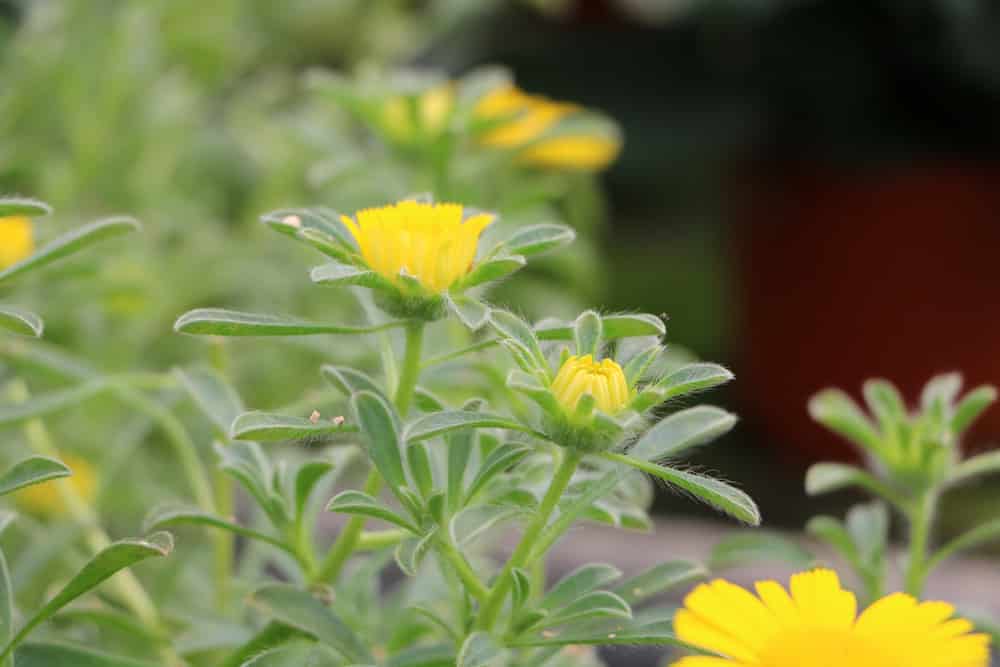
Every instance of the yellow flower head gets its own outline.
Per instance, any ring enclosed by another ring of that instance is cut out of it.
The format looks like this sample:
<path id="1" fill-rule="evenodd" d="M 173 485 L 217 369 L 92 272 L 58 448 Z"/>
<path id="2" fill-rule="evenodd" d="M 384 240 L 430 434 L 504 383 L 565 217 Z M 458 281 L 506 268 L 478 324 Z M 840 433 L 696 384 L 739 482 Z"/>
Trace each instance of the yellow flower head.
<path id="1" fill-rule="evenodd" d="M 541 167 L 598 170 L 610 164 L 620 152 L 621 143 L 618 138 L 595 132 L 578 132 L 546 136 L 558 123 L 585 110 L 575 104 L 555 102 L 543 97 L 527 94 L 513 86 L 504 86 L 491 91 L 476 104 L 475 118 L 492 126 L 479 139 L 484 146 L 503 149 L 522 149 L 517 156 L 519 161 Z"/>
<path id="2" fill-rule="evenodd" d="M 411 102 L 410 98 L 403 96 L 392 97 L 382 108 L 382 125 L 389 136 L 398 141 L 409 142 L 421 137 L 432 138 L 439 136 L 446 128 L 454 106 L 454 90 L 452 84 L 448 83 L 434 87 L 424 92 Z M 415 114 L 411 107 L 411 103 L 415 103 Z"/>
<path id="3" fill-rule="evenodd" d="M 0 271 L 31 255 L 34 250 L 34 241 L 31 220 L 23 216 L 0 217 Z"/>
<path id="4" fill-rule="evenodd" d="M 674 667 L 988 667 L 989 637 L 983 634 L 971 634 L 972 624 L 963 618 L 953 618 L 954 607 L 942 602 L 919 602 L 907 594 L 898 593 L 882 598 L 858 615 L 855 595 L 841 587 L 836 572 L 821 569 L 793 575 L 788 590 L 773 580 L 755 584 L 757 595 L 721 579 L 699 586 L 685 598 L 685 605 L 674 617 L 675 635 L 687 643 L 727 657 L 688 657 L 674 663 Z"/>
<path id="5" fill-rule="evenodd" d="M 630 392 L 623 370 L 620 365 L 608 358 L 598 362 L 590 354 L 582 356 L 571 356 L 564 362 L 551 386 L 552 391 L 559 403 L 569 412 L 575 410 L 582 396 L 586 394 L 593 396 L 597 408 L 608 415 L 614 415 L 625 407 L 630 399 Z"/>
<path id="6" fill-rule="evenodd" d="M 403 201 L 398 204 L 358 211 L 354 219 L 344 216 L 342 220 L 356 240 L 363 258 L 370 268 L 391 281 L 398 282 L 401 271 L 412 276 L 426 289 L 435 293 L 443 293 L 472 269 L 481 232 L 493 221 L 493 215 L 478 213 L 463 220 L 463 206 L 456 204 L 434 204 L 411 201 Z"/>
<path id="7" fill-rule="evenodd" d="M 86 502 L 91 503 L 94 499 L 97 488 L 95 472 L 92 465 L 88 461 L 73 455 L 61 455 L 60 459 L 73 472 L 70 477 L 55 479 L 23 488 L 14 494 L 15 503 L 25 512 L 44 517 L 55 517 L 64 514 L 66 510 L 58 485 L 67 484 Z"/>

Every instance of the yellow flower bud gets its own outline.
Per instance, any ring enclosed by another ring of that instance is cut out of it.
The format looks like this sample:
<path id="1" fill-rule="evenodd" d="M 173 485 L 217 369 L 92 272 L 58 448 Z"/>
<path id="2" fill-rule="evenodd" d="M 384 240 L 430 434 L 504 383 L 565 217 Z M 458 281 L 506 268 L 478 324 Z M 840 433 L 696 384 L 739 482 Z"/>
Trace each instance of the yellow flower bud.
<path id="1" fill-rule="evenodd" d="M 559 403 L 568 411 L 573 411 L 584 394 L 590 394 L 594 398 L 597 408 L 606 414 L 613 415 L 622 410 L 630 401 L 630 392 L 623 370 L 620 365 L 608 358 L 598 362 L 590 354 L 583 356 L 571 356 L 564 362 L 551 386 L 552 391 Z"/>
<path id="2" fill-rule="evenodd" d="M 34 241 L 31 220 L 23 216 L 0 217 L 0 271 L 22 260 L 32 254 L 34 250 Z"/>
<path id="3" fill-rule="evenodd" d="M 386 134 L 396 141 L 407 143 L 415 141 L 422 136 L 426 138 L 436 138 L 446 130 L 449 118 L 454 107 L 454 87 L 449 83 L 430 88 L 415 99 L 416 113 L 411 109 L 411 100 L 405 96 L 399 96 L 389 99 L 382 108 L 381 123 Z"/>
<path id="4" fill-rule="evenodd" d="M 411 201 L 403 201 L 398 204 L 358 211 L 354 220 L 343 215 L 342 220 L 357 241 L 362 256 L 371 269 L 394 282 L 398 282 L 400 273 L 405 271 L 431 292 L 442 293 L 470 271 L 474 261 L 481 232 L 494 220 L 492 215 L 479 213 L 463 220 L 463 206 L 456 204 L 434 204 Z"/>
<path id="5" fill-rule="evenodd" d="M 608 133 L 589 132 L 582 130 L 546 137 L 545 135 L 564 119 L 584 111 L 579 105 L 552 101 L 540 96 L 529 95 L 512 86 L 504 86 L 490 92 L 479 101 L 475 109 L 476 118 L 493 126 L 479 139 L 484 146 L 502 149 L 522 149 L 517 156 L 520 162 L 546 168 L 601 170 L 615 160 L 621 149 L 621 139 Z"/>
<path id="6" fill-rule="evenodd" d="M 79 497 L 89 504 L 93 502 L 97 490 L 96 475 L 93 467 L 88 461 L 73 455 L 61 455 L 60 459 L 73 472 L 70 477 L 55 479 L 21 489 L 14 494 L 14 501 L 24 512 L 48 518 L 60 516 L 67 511 L 58 486 L 62 483 L 69 484 Z"/>

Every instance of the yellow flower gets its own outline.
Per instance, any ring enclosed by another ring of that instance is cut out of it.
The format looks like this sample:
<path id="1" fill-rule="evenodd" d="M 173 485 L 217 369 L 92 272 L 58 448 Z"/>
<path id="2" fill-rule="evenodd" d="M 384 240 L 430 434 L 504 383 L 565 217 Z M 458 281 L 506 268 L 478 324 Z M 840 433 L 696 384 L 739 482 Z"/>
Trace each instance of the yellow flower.
<path id="1" fill-rule="evenodd" d="M 548 139 L 528 147 L 519 155 L 519 160 L 539 166 L 552 168 L 571 167 L 587 170 L 600 170 L 614 161 L 620 151 L 620 143 L 601 136 L 570 136 L 566 135 Z"/>
<path id="2" fill-rule="evenodd" d="M 421 94 L 413 101 L 405 96 L 392 97 L 382 108 L 382 125 L 388 135 L 395 140 L 405 142 L 413 141 L 421 136 L 432 138 L 439 136 L 447 128 L 448 120 L 454 107 L 454 90 L 450 83 L 434 87 Z M 414 115 L 411 103 L 415 103 L 416 107 Z"/>
<path id="3" fill-rule="evenodd" d="M 0 271 L 31 255 L 34 250 L 34 241 L 31 220 L 23 216 L 0 217 Z"/>
<path id="4" fill-rule="evenodd" d="M 435 293 L 445 292 L 458 280 L 466 275 L 473 265 L 481 233 L 493 220 L 493 215 L 480 213 L 463 220 L 463 206 L 456 204 L 434 204 L 411 201 L 403 201 L 398 204 L 358 211 L 354 220 L 343 215 L 342 220 L 357 241 L 363 258 L 370 268 L 391 281 L 398 283 L 401 271 L 412 276 L 426 289 Z"/>
<path id="5" fill-rule="evenodd" d="M 626 406 L 630 399 L 630 393 L 624 373 L 620 365 L 608 358 L 598 362 L 589 354 L 584 356 L 571 356 L 564 362 L 551 386 L 552 391 L 559 403 L 568 411 L 573 411 L 584 394 L 590 394 L 594 398 L 596 407 L 606 414 L 614 415 Z"/>
<path id="6" fill-rule="evenodd" d="M 788 591 L 774 580 L 756 583 L 756 595 L 722 579 L 698 586 L 685 600 L 685 606 L 675 614 L 674 626 L 676 637 L 687 643 L 728 657 L 722 658 L 701 656 L 684 658 L 674 663 L 674 667 L 987 667 L 989 638 L 983 634 L 971 634 L 972 624 L 963 618 L 953 618 L 954 607 L 942 602 L 919 602 L 907 594 L 898 593 L 883 597 L 858 615 L 855 595 L 841 587 L 836 572 L 821 569 L 793 575 Z"/>
<path id="7" fill-rule="evenodd" d="M 540 96 L 530 95 L 512 86 L 504 86 L 491 91 L 476 104 L 475 118 L 491 126 L 479 139 L 484 146 L 503 149 L 519 149 L 518 161 L 542 167 L 596 170 L 607 167 L 620 153 L 621 143 L 617 137 L 592 131 L 582 130 L 550 133 L 563 120 L 585 112 L 579 105 L 552 101 Z"/>
<path id="8" fill-rule="evenodd" d="M 73 472 L 70 477 L 52 480 L 23 488 L 14 494 L 15 503 L 25 512 L 44 517 L 54 517 L 64 514 L 66 510 L 58 485 L 62 483 L 68 484 L 86 503 L 91 503 L 95 498 L 97 486 L 95 472 L 92 465 L 88 461 L 73 455 L 63 455 L 59 458 Z"/>

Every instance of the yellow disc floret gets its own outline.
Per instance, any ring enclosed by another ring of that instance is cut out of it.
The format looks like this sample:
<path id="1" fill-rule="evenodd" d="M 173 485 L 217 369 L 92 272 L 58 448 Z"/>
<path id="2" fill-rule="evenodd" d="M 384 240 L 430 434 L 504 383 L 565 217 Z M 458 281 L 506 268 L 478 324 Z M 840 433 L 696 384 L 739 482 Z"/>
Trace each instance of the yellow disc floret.
<path id="1" fill-rule="evenodd" d="M 413 201 L 404 201 L 394 205 L 358 211 L 354 219 L 344 216 L 342 220 L 357 241 L 362 256 L 371 269 L 397 283 L 402 272 L 412 276 L 427 290 L 437 293 L 445 292 L 458 280 L 467 274 L 473 265 L 481 232 L 494 220 L 490 214 L 475 214 L 463 220 L 463 206 L 456 204 L 432 204 Z"/>
<path id="2" fill-rule="evenodd" d="M 93 502 L 97 489 L 96 478 L 93 466 L 87 461 L 75 455 L 61 455 L 60 458 L 65 465 L 70 468 L 72 475 L 67 478 L 50 480 L 42 483 L 26 487 L 16 492 L 13 496 L 16 504 L 24 512 L 44 517 L 58 517 L 66 512 L 64 500 L 58 485 L 67 484 L 81 499 L 89 504 Z"/>
<path id="3" fill-rule="evenodd" d="M 919 602 L 907 594 L 896 593 L 880 599 L 858 615 L 855 594 L 843 589 L 835 572 L 821 569 L 793 575 L 788 590 L 773 580 L 756 583 L 757 595 L 721 579 L 699 586 L 685 598 L 685 605 L 674 617 L 674 632 L 681 641 L 726 657 L 688 657 L 674 663 L 674 667 L 987 667 L 989 639 L 985 634 L 971 634 L 972 624 L 962 618 L 953 618 L 954 607 L 942 602 Z"/>
<path id="4" fill-rule="evenodd" d="M 589 394 L 594 398 L 596 407 L 606 414 L 614 415 L 625 407 L 630 399 L 630 393 L 624 373 L 620 365 L 608 358 L 598 362 L 590 354 L 582 356 L 571 356 L 564 362 L 551 386 L 552 391 L 559 403 L 568 411 L 573 411 L 584 394 Z"/>
<path id="5" fill-rule="evenodd" d="M 0 271 L 22 260 L 32 254 L 34 250 L 34 241 L 31 220 L 23 216 L 0 217 Z"/>

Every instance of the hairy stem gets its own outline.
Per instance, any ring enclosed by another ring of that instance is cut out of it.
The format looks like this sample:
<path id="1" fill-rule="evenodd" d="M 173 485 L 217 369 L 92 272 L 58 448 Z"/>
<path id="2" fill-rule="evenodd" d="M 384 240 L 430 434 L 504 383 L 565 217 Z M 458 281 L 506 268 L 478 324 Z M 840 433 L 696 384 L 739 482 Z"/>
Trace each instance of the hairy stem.
<path id="1" fill-rule="evenodd" d="M 924 493 L 914 502 L 907 514 L 910 530 L 910 541 L 905 576 L 905 591 L 918 599 L 922 594 L 928 571 L 927 562 L 932 526 L 935 517 L 937 501 L 937 493 L 932 490 Z"/>
<path id="2" fill-rule="evenodd" d="M 517 547 L 503 568 L 481 609 L 477 622 L 479 629 L 491 630 L 496 622 L 512 583 L 511 573 L 514 568 L 523 568 L 538 539 L 547 525 L 551 516 L 572 478 L 581 459 L 581 455 L 577 452 L 566 450 L 532 522 L 527 527 Z"/>

